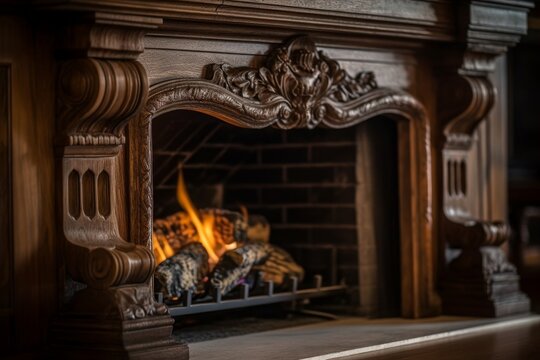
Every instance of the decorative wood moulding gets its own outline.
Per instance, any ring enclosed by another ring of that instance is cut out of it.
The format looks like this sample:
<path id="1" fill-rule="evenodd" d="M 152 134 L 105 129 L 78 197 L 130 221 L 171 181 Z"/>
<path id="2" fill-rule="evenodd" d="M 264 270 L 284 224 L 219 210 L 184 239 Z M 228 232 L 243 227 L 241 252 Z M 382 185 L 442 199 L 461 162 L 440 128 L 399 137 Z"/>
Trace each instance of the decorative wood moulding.
<path id="1" fill-rule="evenodd" d="M 152 223 L 151 124 L 155 117 L 166 112 L 181 109 L 189 109 L 209 114 L 233 125 L 248 128 L 261 128 L 272 126 L 284 129 L 324 127 L 341 128 L 354 125 L 379 115 L 391 116 L 398 120 L 400 132 L 400 150 L 402 157 L 400 169 L 401 187 L 401 193 L 412 195 L 402 198 L 403 214 L 411 214 L 412 218 L 403 219 L 402 254 L 404 303 L 403 316 L 415 317 L 438 313 L 439 301 L 434 289 L 432 222 L 431 152 L 429 122 L 423 107 L 413 96 L 401 90 L 378 88 L 373 73 L 363 71 L 355 76 L 348 75 L 336 62 L 317 50 L 313 42 L 307 37 L 296 37 L 268 54 L 267 65 L 260 68 L 235 68 L 226 64 L 213 64 L 209 66 L 208 80 L 184 79 L 166 81 L 151 88 L 147 103 L 140 116 L 129 128 L 130 139 L 132 204 L 139 204 L 137 212 L 132 212 L 131 231 L 143 245 L 150 247 Z"/>
<path id="2" fill-rule="evenodd" d="M 227 64 L 211 66 L 213 75 L 211 81 L 243 98 L 257 101 L 275 116 L 275 124 L 279 127 L 285 129 L 306 127 L 312 129 L 322 123 L 330 127 L 348 126 L 352 118 L 358 118 L 358 111 L 368 112 L 369 108 L 359 109 L 358 105 L 353 102 L 378 87 L 373 72 L 361 72 L 354 79 L 338 66 L 337 62 L 328 58 L 315 48 L 315 44 L 308 37 L 297 37 L 285 46 L 279 47 L 268 57 L 268 66 L 257 69 L 247 68 L 234 68 Z"/>
<path id="3" fill-rule="evenodd" d="M 458 4 L 453 0 L 406 0 L 395 3 L 367 0 L 330 2 L 293 0 L 277 0 L 270 2 L 251 0 L 152 1 L 120 0 L 99 1 L 95 0 L 65 0 L 52 2 L 39 2 L 35 7 L 46 10 L 84 12 L 91 8 L 97 14 L 102 14 L 100 21 L 115 24 L 104 15 L 122 16 L 131 20 L 116 20 L 117 24 L 134 23 L 141 27 L 143 22 L 137 18 L 150 19 L 144 21 L 145 26 L 175 33 L 211 36 L 218 38 L 240 38 L 277 39 L 299 33 L 312 34 L 327 44 L 348 44 L 354 46 L 366 41 L 375 46 L 380 46 L 384 39 L 390 40 L 397 47 L 410 46 L 417 47 L 419 41 L 432 41 L 447 42 L 459 40 L 465 34 L 471 42 L 483 47 L 487 45 L 501 49 L 517 42 L 527 29 L 526 12 L 533 6 L 531 2 L 498 0 L 462 1 Z M 158 23 L 163 18 L 163 25 Z"/>
<path id="4" fill-rule="evenodd" d="M 59 116 L 66 125 L 64 129 L 68 145 L 119 145 L 125 141 L 122 131 L 129 118 L 138 112 L 146 97 L 148 87 L 146 73 L 141 64 L 136 61 L 125 61 L 94 59 L 76 59 L 64 63 L 60 71 L 58 84 L 59 102 Z"/>
<path id="5" fill-rule="evenodd" d="M 482 37 L 479 31 L 491 31 L 488 25 L 483 29 L 474 21 L 481 21 L 477 18 L 471 21 L 470 27 L 477 30 L 466 32 L 465 38 L 467 42 L 465 50 L 455 51 L 445 60 L 439 81 L 439 117 L 443 125 L 444 140 L 441 147 L 443 166 L 441 224 L 443 239 L 452 247 L 461 249 L 460 255 L 449 263 L 444 272 L 442 284 L 443 309 L 447 313 L 460 315 L 489 316 L 500 316 L 528 312 L 530 307 L 529 299 L 519 291 L 519 279 L 515 267 L 508 262 L 505 253 L 499 246 L 510 239 L 510 226 L 504 221 L 492 221 L 474 218 L 470 207 L 472 194 L 468 189 L 469 151 L 475 140 L 474 133 L 480 123 L 486 119 L 496 100 L 496 91 L 488 76 L 495 68 L 495 57 L 506 50 L 505 46 L 518 40 L 514 37 L 505 38 L 508 43 L 491 44 L 485 41 L 488 37 Z M 469 8 L 471 18 L 482 16 L 484 9 L 479 10 L 476 3 Z"/>
<path id="6" fill-rule="evenodd" d="M 442 97 L 446 98 L 453 97 L 452 101 L 453 107 L 445 106 L 443 108 L 448 115 L 443 114 L 443 119 L 449 119 L 444 128 L 445 142 L 445 148 L 463 149 L 466 150 L 470 149 L 473 139 L 473 135 L 479 124 L 485 119 L 492 107 L 495 100 L 495 96 L 496 92 L 491 82 L 487 76 L 470 76 L 462 75 L 448 80 L 442 90 Z M 461 90 L 458 92 L 455 91 L 456 88 Z"/>
<path id="7" fill-rule="evenodd" d="M 162 24 L 162 19 L 158 17 L 152 17 L 147 14 L 139 15 L 131 15 L 124 13 L 113 13 L 109 9 L 101 11 L 90 11 L 84 7 L 80 9 L 72 5 L 68 10 L 75 11 L 70 14 L 72 18 L 62 30 L 62 35 L 60 39 L 60 53 L 64 56 L 71 58 L 90 58 L 136 60 L 139 55 L 144 51 L 144 35 L 150 30 L 155 29 Z M 63 13 L 62 17 L 67 16 Z"/>
<path id="8" fill-rule="evenodd" d="M 156 264 L 151 250 L 130 239 L 122 238 L 119 228 L 127 208 L 126 199 L 117 197 L 118 191 L 125 186 L 125 181 L 117 176 L 126 173 L 120 153 L 125 142 L 124 128 L 130 119 L 137 114 L 147 99 L 148 85 L 146 73 L 142 65 L 135 58 L 144 49 L 142 41 L 145 31 L 161 22 L 149 18 L 95 12 L 86 16 L 77 16 L 80 21 L 70 27 L 61 54 L 68 57 L 61 65 L 57 81 L 58 104 L 57 109 L 60 128 L 58 140 L 62 179 L 61 185 L 63 234 L 65 239 L 63 264 L 71 279 L 85 284 L 86 288 L 75 293 L 63 310 L 52 331 L 52 343 L 57 345 L 57 358 L 107 358 L 174 358 L 187 356 L 187 347 L 170 339 L 173 321 L 166 306 L 155 301 L 151 278 Z M 67 347 L 66 339 L 72 342 Z"/>

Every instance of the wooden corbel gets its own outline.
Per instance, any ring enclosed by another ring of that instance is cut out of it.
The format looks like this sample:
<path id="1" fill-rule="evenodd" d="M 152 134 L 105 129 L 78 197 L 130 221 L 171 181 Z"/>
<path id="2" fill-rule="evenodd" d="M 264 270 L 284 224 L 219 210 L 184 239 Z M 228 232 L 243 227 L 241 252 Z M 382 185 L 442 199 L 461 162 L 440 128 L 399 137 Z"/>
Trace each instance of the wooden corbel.
<path id="1" fill-rule="evenodd" d="M 119 195 L 127 182 L 118 175 L 127 173 L 123 161 L 125 142 L 124 129 L 130 119 L 137 114 L 147 100 L 148 84 L 145 68 L 135 59 L 143 50 L 143 37 L 146 30 L 157 26 L 161 19 L 99 13 L 86 14 L 62 32 L 61 60 L 57 83 L 57 100 L 59 173 L 62 178 L 59 198 L 62 206 L 61 224 L 65 241 L 63 254 L 67 283 L 74 282 L 81 289 L 68 297 L 61 313 L 53 327 L 53 341 L 56 351 L 63 356 L 89 358 L 118 358 L 142 356 L 151 352 L 154 359 L 183 358 L 187 355 L 187 347 L 172 341 L 171 336 L 173 321 L 166 306 L 155 301 L 151 281 L 155 263 L 152 250 L 120 232 L 120 222 L 129 218 L 127 198 Z"/>
<path id="2" fill-rule="evenodd" d="M 498 52 L 491 47 L 481 48 L 469 46 L 463 51 L 458 50 L 446 56 L 447 65 L 442 68 L 438 93 L 439 118 L 442 123 L 442 180 L 440 186 L 442 193 L 441 229 L 444 240 L 452 248 L 461 249 L 460 255 L 450 261 L 442 275 L 441 291 L 444 312 L 449 314 L 483 316 L 500 316 L 525 312 L 529 312 L 529 300 L 519 289 L 519 278 L 513 265 L 508 262 L 505 254 L 500 245 L 509 240 L 510 230 L 509 225 L 502 219 L 498 221 L 490 221 L 476 218 L 472 212 L 472 199 L 467 173 L 472 165 L 469 161 L 469 151 L 475 140 L 474 133 L 480 123 L 485 120 L 496 99 L 496 91 L 488 76 L 494 69 L 494 62 Z M 460 63 L 451 61 L 460 58 Z"/>

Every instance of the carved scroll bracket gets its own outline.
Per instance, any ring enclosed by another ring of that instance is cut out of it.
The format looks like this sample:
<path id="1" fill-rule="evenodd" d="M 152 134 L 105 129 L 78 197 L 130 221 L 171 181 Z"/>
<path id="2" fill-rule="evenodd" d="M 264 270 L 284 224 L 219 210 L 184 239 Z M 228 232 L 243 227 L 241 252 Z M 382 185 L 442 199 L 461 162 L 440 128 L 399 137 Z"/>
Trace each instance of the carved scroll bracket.
<path id="1" fill-rule="evenodd" d="M 129 218 L 129 199 L 121 194 L 127 183 L 120 174 L 127 174 L 122 156 L 125 142 L 124 127 L 139 111 L 146 101 L 148 90 L 148 82 L 145 70 L 136 58 L 144 50 L 143 39 L 145 32 L 161 23 L 160 19 L 111 13 L 94 12 L 73 14 L 77 21 L 70 21 L 62 33 L 60 50 L 61 62 L 57 81 L 58 153 L 60 157 L 62 220 L 64 240 L 64 253 L 63 264 L 71 279 L 87 285 L 84 289 L 75 292 L 66 303 L 52 331 L 58 351 L 57 358 L 99 358 L 106 359 L 151 357 L 158 359 L 187 359 L 187 346 L 175 342 L 171 337 L 173 321 L 166 306 L 155 301 L 151 280 L 155 265 L 153 253 L 145 246 L 139 245 L 137 239 L 124 239 L 119 230 L 121 222 Z"/>
<path id="2" fill-rule="evenodd" d="M 71 22 L 63 28 L 59 53 L 63 59 L 58 78 L 58 116 L 63 135 L 62 144 L 71 145 L 114 145 L 123 144 L 125 140 L 122 131 L 130 117 L 137 113 L 146 100 L 148 85 L 147 75 L 143 66 L 135 60 L 144 49 L 143 40 L 145 33 L 161 24 L 161 19 L 149 17 L 122 15 L 110 13 L 95 12 L 73 15 L 79 20 Z"/>
<path id="3" fill-rule="evenodd" d="M 440 69 L 438 97 L 439 109 L 439 117 L 442 122 L 444 138 L 443 145 L 445 149 L 456 149 L 469 150 L 472 145 L 474 132 L 480 123 L 486 118 L 494 103 L 496 96 L 496 90 L 488 77 L 495 67 L 495 59 L 497 54 L 475 52 L 470 50 L 461 51 L 456 49 L 455 52 L 446 52 L 444 60 Z"/>
<path id="4" fill-rule="evenodd" d="M 514 266 L 509 263 L 500 245 L 509 239 L 511 228 L 503 221 L 491 221 L 475 218 L 471 210 L 473 199 L 468 174 L 470 170 L 469 151 L 474 141 L 474 133 L 480 123 L 486 119 L 496 100 L 496 91 L 488 76 L 495 68 L 495 59 L 501 50 L 501 46 L 481 46 L 477 44 L 469 44 L 465 50 L 455 48 L 444 53 L 445 59 L 441 63 L 438 97 L 439 115 L 444 141 L 441 149 L 442 179 L 440 186 L 443 205 L 441 212 L 441 230 L 446 243 L 452 247 L 461 249 L 460 255 L 452 260 L 445 270 L 442 286 L 443 306 L 445 312 L 455 314 L 497 316 L 528 311 L 529 305 L 528 299 L 519 291 L 517 274 Z M 498 290 L 501 286 L 506 286 L 502 292 Z"/>
<path id="5" fill-rule="evenodd" d="M 119 220 L 127 215 L 117 208 L 118 204 L 117 189 L 124 186 L 123 180 L 116 177 L 124 171 L 118 155 L 125 141 L 123 129 L 129 120 L 141 109 L 147 99 L 148 85 L 146 73 L 142 65 L 135 60 L 143 50 L 143 38 L 145 31 L 158 25 L 162 20 L 150 18 L 96 12 L 73 15 L 78 19 L 65 26 L 60 47 L 61 63 L 57 81 L 58 104 L 57 108 L 59 132 L 57 139 L 61 158 L 62 188 L 62 220 L 65 242 L 65 267 L 71 278 L 87 285 L 87 289 L 77 292 L 69 308 L 71 313 L 126 320 L 167 314 L 166 306 L 155 303 L 149 283 L 155 264 L 152 252 L 145 247 L 121 238 L 119 230 Z M 107 306 L 96 298 L 107 299 Z"/>
<path id="6" fill-rule="evenodd" d="M 146 99 L 148 86 L 146 74 L 141 64 L 136 61 L 129 61 L 94 59 L 72 59 L 63 64 L 58 79 L 59 118 L 63 125 L 64 137 L 64 142 L 69 145 L 118 145 L 124 143 L 123 129 L 130 117 L 137 113 Z"/>

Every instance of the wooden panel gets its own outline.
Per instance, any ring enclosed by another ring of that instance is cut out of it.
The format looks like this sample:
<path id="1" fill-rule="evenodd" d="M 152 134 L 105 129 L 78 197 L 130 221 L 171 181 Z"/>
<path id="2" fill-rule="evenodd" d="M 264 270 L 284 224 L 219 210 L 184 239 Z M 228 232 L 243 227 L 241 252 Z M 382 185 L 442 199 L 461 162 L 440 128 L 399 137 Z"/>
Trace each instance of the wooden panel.
<path id="1" fill-rule="evenodd" d="M 471 189 L 469 193 L 473 195 L 470 206 L 472 216 L 479 219 L 488 220 L 507 220 L 507 155 L 508 151 L 507 138 L 506 61 L 506 57 L 502 56 L 497 60 L 495 72 L 490 77 L 498 92 L 492 111 L 478 127 L 476 134 L 476 140 L 469 154 L 467 174 Z"/>
<path id="2" fill-rule="evenodd" d="M 507 102 L 507 66 L 506 55 L 499 57 L 496 63 L 496 70 L 492 76 L 492 80 L 498 91 L 498 96 L 488 120 L 490 164 L 489 175 L 490 180 L 489 189 L 489 208 L 487 214 L 488 220 L 503 220 L 507 221 L 508 215 L 507 172 L 508 143 L 507 138 L 507 121 L 508 117 Z"/>
<path id="3" fill-rule="evenodd" d="M 399 207 L 398 185 L 397 134 L 396 125 L 390 119 L 376 118 L 359 125 L 357 129 L 357 177 L 358 181 L 356 199 L 357 211 L 359 258 L 360 298 L 361 311 L 370 317 L 397 316 L 401 314 Z"/>
<path id="4" fill-rule="evenodd" d="M 214 40 L 197 38 L 178 38 L 154 35 L 145 37 L 145 51 L 138 60 L 145 66 L 151 84 L 175 78 L 199 78 L 204 76 L 206 66 L 213 63 L 228 63 L 235 67 L 242 66 L 259 67 L 265 60 L 265 56 L 276 44 L 266 42 L 256 43 L 241 41 Z M 338 61 L 341 67 L 352 74 L 361 71 L 374 71 L 379 86 L 397 88 L 410 89 L 415 80 L 417 63 L 414 54 L 408 50 L 394 51 L 371 49 L 350 49 L 328 46 L 320 46 L 321 50 L 328 56 Z"/>
<path id="5" fill-rule="evenodd" d="M 13 236 L 14 282 L 13 312 L 15 331 L 15 337 L 10 345 L 30 351 L 43 344 L 52 314 L 57 307 L 57 283 L 56 253 L 57 249 L 55 227 L 54 155 L 53 136 L 55 127 L 54 118 L 54 65 L 52 61 L 51 39 L 46 31 L 35 29 L 23 19 L 13 16 L 1 16 L 0 21 L 0 35 L 3 40 L 0 44 L 0 63 L 11 63 L 12 155 Z"/>
<path id="6" fill-rule="evenodd" d="M 8 336 L 1 336 L 1 347 L 9 346 L 12 341 L 13 293 L 13 263 L 12 240 L 11 194 L 11 134 L 10 99 L 10 65 L 0 65 L 0 333 Z"/>
<path id="7" fill-rule="evenodd" d="M 72 10 L 86 10 L 91 6 L 98 11 L 115 11 L 137 15 L 162 17 L 166 20 L 163 28 L 184 34 L 195 31 L 205 34 L 218 34 L 231 31 L 226 25 L 242 29 L 242 37 L 257 37 L 264 33 L 269 33 L 285 29 L 310 35 L 311 31 L 343 42 L 355 42 L 359 36 L 378 34 L 393 36 L 400 38 L 450 40 L 454 34 L 454 18 L 452 10 L 453 2 L 449 0 L 391 0 L 381 1 L 365 0 L 331 1 L 321 0 L 313 1 L 297 0 L 293 1 L 283 0 L 264 1 L 260 0 L 239 0 L 160 1 L 144 2 L 137 0 L 119 0 L 99 1 L 73 1 L 51 2 L 49 4 L 39 4 L 42 8 L 47 6 Z M 193 27 L 202 23 L 208 27 L 205 31 Z M 346 33 L 356 36 L 339 36 Z"/>

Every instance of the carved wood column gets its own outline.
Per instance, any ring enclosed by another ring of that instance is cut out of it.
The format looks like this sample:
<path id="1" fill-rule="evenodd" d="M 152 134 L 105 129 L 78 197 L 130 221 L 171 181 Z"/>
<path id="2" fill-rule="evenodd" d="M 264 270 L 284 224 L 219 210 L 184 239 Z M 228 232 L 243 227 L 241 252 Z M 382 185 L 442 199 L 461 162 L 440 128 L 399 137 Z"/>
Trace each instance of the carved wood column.
<path id="1" fill-rule="evenodd" d="M 496 99 L 496 90 L 488 77 L 494 69 L 496 57 L 517 42 L 526 25 L 525 9 L 487 9 L 479 2 L 471 1 L 461 4 L 458 17 L 462 25 L 461 44 L 441 52 L 438 98 L 439 118 L 442 122 L 442 178 L 440 186 L 442 194 L 443 205 L 441 217 L 443 238 L 450 247 L 461 249 L 459 256 L 450 261 L 444 272 L 441 286 L 444 312 L 451 314 L 482 316 L 499 316 L 527 312 L 530 306 L 528 298 L 519 291 L 519 277 L 514 266 L 508 262 L 505 253 L 499 246 L 509 239 L 510 229 L 505 219 L 490 221 L 476 218 L 472 212 L 473 196 L 467 174 L 473 165 L 469 163 L 469 152 L 475 140 L 474 134 L 479 124 L 485 120 Z M 500 31 L 507 32 L 506 37 L 501 37 Z"/>
<path id="2" fill-rule="evenodd" d="M 58 150 L 59 202 L 62 208 L 60 221 L 64 237 L 63 256 L 67 281 L 82 287 L 67 301 L 53 327 L 52 334 L 55 350 L 60 357 L 99 358 L 124 358 L 181 359 L 187 357 L 187 346 L 175 343 L 171 338 L 173 320 L 165 305 L 155 302 L 151 282 L 155 261 L 150 249 L 120 230 L 122 222 L 129 218 L 127 197 L 121 195 L 126 184 L 123 178 L 127 171 L 124 165 L 125 138 L 124 129 L 129 119 L 136 115 L 147 98 L 148 88 L 146 72 L 136 58 L 143 50 L 143 37 L 146 30 L 160 25 L 161 19 L 98 13 L 77 16 L 76 26 L 69 26 L 63 31 L 61 50 L 65 57 L 60 65 L 57 83 Z"/>

